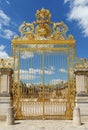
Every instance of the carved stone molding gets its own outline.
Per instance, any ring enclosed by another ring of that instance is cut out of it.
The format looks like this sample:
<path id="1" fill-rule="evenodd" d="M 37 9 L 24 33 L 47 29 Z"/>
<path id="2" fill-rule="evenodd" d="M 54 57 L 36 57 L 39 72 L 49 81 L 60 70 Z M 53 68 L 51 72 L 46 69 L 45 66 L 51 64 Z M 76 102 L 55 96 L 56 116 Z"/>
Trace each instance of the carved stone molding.
<path id="1" fill-rule="evenodd" d="M 13 74 L 13 70 L 10 68 L 0 68 L 0 75 L 6 74 L 7 75 L 12 75 Z"/>

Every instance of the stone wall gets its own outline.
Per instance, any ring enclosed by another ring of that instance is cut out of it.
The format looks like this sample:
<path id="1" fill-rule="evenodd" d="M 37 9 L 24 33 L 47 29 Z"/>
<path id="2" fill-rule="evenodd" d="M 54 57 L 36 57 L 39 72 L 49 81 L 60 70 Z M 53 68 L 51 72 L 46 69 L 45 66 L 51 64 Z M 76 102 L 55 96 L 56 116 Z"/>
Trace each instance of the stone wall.
<path id="1" fill-rule="evenodd" d="M 12 96 L 11 92 L 12 86 L 12 76 L 13 72 L 12 69 L 4 68 L 0 68 L 0 120 L 6 120 L 7 112 L 9 107 L 11 107 Z"/>
<path id="2" fill-rule="evenodd" d="M 80 113 L 82 122 L 83 121 L 88 120 L 88 69 L 82 68 L 84 69 L 77 69 L 75 70 L 76 80 L 76 101 L 75 99 L 76 105 L 79 109 L 80 107 Z"/>

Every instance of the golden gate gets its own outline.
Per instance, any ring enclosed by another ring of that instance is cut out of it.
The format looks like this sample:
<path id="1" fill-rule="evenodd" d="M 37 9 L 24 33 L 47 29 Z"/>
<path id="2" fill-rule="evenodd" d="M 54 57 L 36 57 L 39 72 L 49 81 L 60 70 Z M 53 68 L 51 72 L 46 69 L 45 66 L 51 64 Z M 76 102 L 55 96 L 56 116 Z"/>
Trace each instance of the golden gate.
<path id="1" fill-rule="evenodd" d="M 75 94 L 75 86 L 74 71 L 73 69 L 76 56 L 75 47 L 75 41 L 72 35 L 70 35 L 66 36 L 66 32 L 68 31 L 68 27 L 67 26 L 64 22 L 60 22 L 56 23 L 50 21 L 51 14 L 50 14 L 49 10 L 42 8 L 41 10 L 37 10 L 36 15 L 36 21 L 31 23 L 27 23 L 25 22 L 20 26 L 19 30 L 21 34 L 20 38 L 17 34 L 12 41 L 12 55 L 14 58 L 14 66 L 13 87 L 12 89 L 13 97 L 14 115 L 16 119 L 71 119 L 72 117 L 73 110 L 74 106 Z"/>

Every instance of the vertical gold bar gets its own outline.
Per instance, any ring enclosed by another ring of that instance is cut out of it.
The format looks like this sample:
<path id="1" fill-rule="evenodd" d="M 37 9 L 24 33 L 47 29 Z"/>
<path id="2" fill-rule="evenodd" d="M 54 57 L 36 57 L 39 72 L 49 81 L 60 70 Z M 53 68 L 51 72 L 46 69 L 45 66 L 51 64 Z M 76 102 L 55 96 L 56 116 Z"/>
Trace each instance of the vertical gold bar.
<path id="1" fill-rule="evenodd" d="M 42 52 L 42 79 L 43 91 L 43 121 L 45 117 L 44 116 L 44 52 Z"/>
<path id="2" fill-rule="evenodd" d="M 18 49 L 18 81 L 20 84 L 20 49 Z"/>
<path id="3" fill-rule="evenodd" d="M 21 92 L 20 83 L 20 48 L 18 48 L 18 96 L 17 94 L 18 98 L 19 107 L 18 110 L 19 118 L 21 118 L 21 100 L 20 102 L 21 98 L 20 99 L 21 95 L 20 90 Z M 20 114 L 19 115 L 19 113 L 20 113 Z"/>
<path id="4" fill-rule="evenodd" d="M 69 100 L 70 96 L 70 73 L 69 75 L 70 71 L 69 69 L 70 65 L 70 55 L 69 50 L 70 48 L 68 46 L 68 51 L 67 55 L 68 55 L 67 59 L 68 65 L 68 87 L 67 100 L 66 113 L 67 119 L 69 119 L 69 114 L 70 110 L 69 112 L 70 107 L 68 106 L 70 106 L 69 102 L 70 104 L 70 98 Z"/>

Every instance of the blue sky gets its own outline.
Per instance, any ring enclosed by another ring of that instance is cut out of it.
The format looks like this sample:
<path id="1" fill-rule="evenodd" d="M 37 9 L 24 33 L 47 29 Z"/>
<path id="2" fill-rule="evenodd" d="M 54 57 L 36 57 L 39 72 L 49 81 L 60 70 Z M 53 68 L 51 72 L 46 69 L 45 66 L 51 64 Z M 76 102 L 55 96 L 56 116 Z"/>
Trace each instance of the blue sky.
<path id="1" fill-rule="evenodd" d="M 81 57 L 88 58 L 88 0 L 49 0 L 0 0 L 0 57 L 5 57 L 9 55 L 10 55 L 11 47 L 11 39 L 13 38 L 14 34 L 19 34 L 18 29 L 20 25 L 21 25 L 23 21 L 30 22 L 35 21 L 35 16 L 36 10 L 40 9 L 43 7 L 50 10 L 50 11 L 52 15 L 51 20 L 57 22 L 63 21 L 68 25 L 69 29 L 69 34 L 73 34 L 76 40 L 77 53 L 78 57 Z"/>

